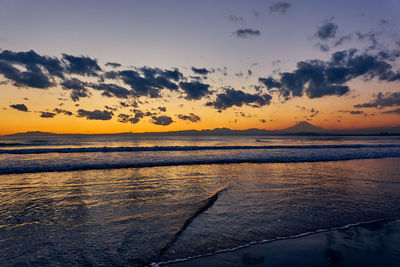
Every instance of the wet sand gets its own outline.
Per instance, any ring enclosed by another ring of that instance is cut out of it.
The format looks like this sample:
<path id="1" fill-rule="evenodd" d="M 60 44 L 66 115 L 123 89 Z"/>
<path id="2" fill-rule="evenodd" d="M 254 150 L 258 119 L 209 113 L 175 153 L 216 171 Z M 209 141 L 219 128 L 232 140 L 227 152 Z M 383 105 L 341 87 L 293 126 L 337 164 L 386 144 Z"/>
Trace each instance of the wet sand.
<path id="1" fill-rule="evenodd" d="M 284 239 L 250 246 L 243 248 L 237 250 L 170 264 L 167 266 L 282 266 L 400 266 L 400 220 L 387 220 L 347 227 L 341 229 L 315 233 L 299 237 Z"/>

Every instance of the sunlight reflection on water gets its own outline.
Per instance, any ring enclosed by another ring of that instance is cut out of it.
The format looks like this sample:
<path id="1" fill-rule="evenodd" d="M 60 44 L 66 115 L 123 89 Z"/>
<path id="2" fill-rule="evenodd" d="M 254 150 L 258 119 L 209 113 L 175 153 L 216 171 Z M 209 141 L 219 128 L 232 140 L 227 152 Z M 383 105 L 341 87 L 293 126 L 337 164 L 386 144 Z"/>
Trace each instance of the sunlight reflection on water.
<path id="1" fill-rule="evenodd" d="M 312 163 L 240 164 L 161 167 L 4 175 L 0 175 L 0 260 L 6 264 L 27 263 L 34 264 L 39 258 L 43 261 L 36 264 L 54 263 L 83 264 L 137 264 L 154 261 L 160 251 L 182 227 L 185 221 L 205 205 L 205 201 L 219 190 L 226 188 L 214 203 L 193 219 L 176 241 L 166 250 L 161 259 L 172 259 L 207 253 L 244 244 L 249 242 L 289 235 L 361 221 L 400 215 L 400 158 L 395 158 Z"/>

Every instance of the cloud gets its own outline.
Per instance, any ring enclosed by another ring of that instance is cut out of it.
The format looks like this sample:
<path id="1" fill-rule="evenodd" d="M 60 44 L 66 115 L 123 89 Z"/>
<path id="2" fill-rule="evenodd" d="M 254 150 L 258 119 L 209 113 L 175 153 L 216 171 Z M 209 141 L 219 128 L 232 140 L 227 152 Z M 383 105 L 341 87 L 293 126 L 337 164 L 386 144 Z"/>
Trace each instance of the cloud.
<path id="1" fill-rule="evenodd" d="M 158 109 L 162 112 L 166 112 L 167 108 L 165 107 L 158 107 Z"/>
<path id="2" fill-rule="evenodd" d="M 350 110 L 352 111 L 345 110 L 341 110 L 338 112 L 346 113 L 354 115 L 357 115 L 364 114 L 364 112 L 359 110 Z"/>
<path id="3" fill-rule="evenodd" d="M 132 107 L 137 108 L 138 106 L 138 102 L 136 101 L 130 102 L 132 103 L 126 102 L 121 101 L 120 104 L 122 107 Z"/>
<path id="4" fill-rule="evenodd" d="M 338 25 L 332 22 L 326 22 L 326 23 L 319 27 L 315 35 L 318 38 L 324 41 L 335 37 L 338 29 Z"/>
<path id="5" fill-rule="evenodd" d="M 291 6 L 291 4 L 287 2 L 277 2 L 270 6 L 270 13 L 278 13 L 285 14 L 287 11 Z"/>
<path id="6" fill-rule="evenodd" d="M 101 111 L 101 110 L 88 111 L 90 110 L 79 109 L 78 112 L 78 117 L 85 117 L 89 120 L 110 120 L 113 116 L 113 112 L 105 110 Z"/>
<path id="7" fill-rule="evenodd" d="M 198 100 L 205 96 L 210 94 L 211 93 L 209 90 L 210 85 L 198 82 L 199 81 L 193 81 L 189 82 L 180 82 L 179 85 L 182 90 L 186 93 L 186 97 L 185 98 L 189 100 Z"/>
<path id="8" fill-rule="evenodd" d="M 152 98 L 156 98 L 160 97 L 160 91 L 163 89 L 167 89 L 171 91 L 174 91 L 178 89 L 178 85 L 175 83 L 184 77 L 177 69 L 171 70 L 164 70 L 156 68 L 143 67 L 138 70 L 125 70 L 117 72 L 112 72 L 106 73 L 106 76 L 114 78 L 120 78 L 126 84 L 130 86 L 132 90 L 132 94 L 138 97 L 143 96 L 147 96 Z"/>
<path id="9" fill-rule="evenodd" d="M 191 68 L 194 73 L 201 75 L 206 75 L 212 72 L 212 71 L 205 68 L 199 68 L 193 67 Z"/>
<path id="10" fill-rule="evenodd" d="M 118 121 L 122 123 L 126 123 L 131 122 L 129 123 L 135 124 L 139 122 L 142 117 L 138 116 L 136 116 L 136 115 L 132 117 L 132 116 L 125 114 L 119 114 L 118 117 Z"/>
<path id="11" fill-rule="evenodd" d="M 259 82 L 265 85 L 270 92 L 277 92 L 287 100 L 293 97 L 301 97 L 305 94 L 310 98 L 318 98 L 330 95 L 342 96 L 348 93 L 351 89 L 345 83 L 355 78 L 361 77 L 365 80 L 376 78 L 382 81 L 393 81 L 400 80 L 400 73 L 393 71 L 392 65 L 378 55 L 362 54 L 357 54 L 356 50 L 351 49 L 347 51 L 339 51 L 333 54 L 329 61 L 313 60 L 298 62 L 296 70 L 279 74 L 280 78 L 276 79 L 271 77 L 265 78 L 259 78 Z"/>
<path id="12" fill-rule="evenodd" d="M 0 53 L 0 74 L 4 76 L 7 79 L 13 81 L 13 84 L 18 87 L 32 87 L 42 89 L 46 89 L 55 85 L 54 79 L 51 76 L 55 76 L 60 78 L 64 78 L 63 70 L 64 70 L 60 60 L 51 57 L 41 56 L 32 50 L 27 52 L 16 52 L 5 50 Z"/>
<path id="13" fill-rule="evenodd" d="M 381 113 L 388 114 L 400 114 L 400 108 L 398 108 L 396 109 L 383 112 Z"/>
<path id="14" fill-rule="evenodd" d="M 70 116 L 74 114 L 70 111 L 58 108 L 54 108 L 56 109 L 53 109 L 53 113 L 54 112 L 58 114 L 62 114 Z"/>
<path id="15" fill-rule="evenodd" d="M 76 74 L 84 76 L 98 76 L 98 72 L 102 70 L 97 63 L 97 59 L 92 59 L 89 57 L 82 56 L 78 57 L 73 55 L 63 54 L 63 58 L 66 62 L 67 64 L 66 71 L 71 74 Z"/>
<path id="16" fill-rule="evenodd" d="M 193 114 L 195 113 L 190 113 L 189 115 L 179 114 L 177 116 L 179 119 L 184 120 L 185 120 L 195 123 L 201 120 L 201 118 L 197 115 Z"/>
<path id="17" fill-rule="evenodd" d="M 26 105 L 24 104 L 13 104 L 11 105 L 10 106 L 10 107 L 20 111 L 27 112 L 28 112 L 28 109 Z"/>
<path id="18" fill-rule="evenodd" d="M 70 95 L 71 99 L 75 102 L 80 100 L 81 97 L 88 97 L 91 95 L 87 88 L 86 89 L 87 83 L 83 82 L 76 78 L 70 78 L 72 79 L 67 79 L 61 82 L 60 84 L 64 89 L 68 90 L 72 90 Z"/>
<path id="19" fill-rule="evenodd" d="M 43 118 L 53 118 L 56 114 L 51 112 L 47 112 L 41 111 L 40 114 L 41 112 L 40 117 Z"/>
<path id="20" fill-rule="evenodd" d="M 150 111 L 144 112 L 138 109 L 132 109 L 131 111 L 135 113 L 134 116 L 133 116 L 126 114 L 119 114 L 118 117 L 118 121 L 123 123 L 127 123 L 129 122 L 133 124 L 139 123 L 141 119 L 147 116 L 152 116 L 156 115 L 156 113 L 148 112 Z M 160 116 L 163 117 L 165 116 Z"/>
<path id="21" fill-rule="evenodd" d="M 352 34 L 347 34 L 349 35 L 346 35 L 339 37 L 338 38 L 335 42 L 334 45 L 336 47 L 342 45 L 344 43 L 352 40 Z"/>
<path id="22" fill-rule="evenodd" d="M 108 62 L 104 65 L 107 66 L 109 66 L 115 68 L 121 67 L 122 65 L 118 63 L 112 62 Z"/>
<path id="23" fill-rule="evenodd" d="M 261 34 L 259 30 L 255 30 L 248 28 L 243 28 L 245 29 L 240 29 L 232 33 L 238 38 L 241 38 L 246 39 L 250 37 L 262 35 Z"/>
<path id="24" fill-rule="evenodd" d="M 367 103 L 359 104 L 354 105 L 354 107 L 359 108 L 380 108 L 396 106 L 400 106 L 400 92 L 395 92 L 383 94 L 384 93 L 379 92 L 375 97 L 374 99 Z"/>
<path id="25" fill-rule="evenodd" d="M 88 85 L 88 86 L 94 89 L 102 91 L 102 95 L 108 97 L 114 97 L 121 98 L 125 99 L 131 96 L 132 96 L 132 92 L 129 90 L 123 87 L 113 84 L 107 84 L 103 83 L 97 84 L 92 83 Z"/>
<path id="26" fill-rule="evenodd" d="M 56 77 L 63 78 L 64 67 L 59 59 L 52 57 L 45 56 L 41 56 L 32 50 L 25 52 L 14 52 L 9 50 L 5 50 L 0 53 L 0 61 L 6 62 L 10 64 L 14 64 L 24 66 L 27 70 L 31 70 L 35 68 L 40 67 L 44 69 L 44 71 L 51 75 L 58 76 Z"/>
<path id="27" fill-rule="evenodd" d="M 244 21 L 243 17 L 241 17 L 234 15 L 230 15 L 229 17 L 228 15 L 228 20 L 235 23 L 242 24 L 244 23 Z"/>
<path id="28" fill-rule="evenodd" d="M 241 107 L 243 105 L 250 105 L 254 107 L 259 107 L 270 104 L 271 96 L 267 94 L 262 95 L 256 94 L 252 94 L 246 93 L 242 91 L 230 88 L 226 88 L 224 93 L 218 94 L 215 100 L 211 102 L 206 103 L 207 106 L 211 106 L 217 109 L 222 110 L 235 106 Z"/>
<path id="29" fill-rule="evenodd" d="M 172 122 L 173 124 L 173 121 L 171 117 L 167 116 L 152 116 L 152 120 L 151 122 L 156 125 L 166 126 L 171 124 Z"/>

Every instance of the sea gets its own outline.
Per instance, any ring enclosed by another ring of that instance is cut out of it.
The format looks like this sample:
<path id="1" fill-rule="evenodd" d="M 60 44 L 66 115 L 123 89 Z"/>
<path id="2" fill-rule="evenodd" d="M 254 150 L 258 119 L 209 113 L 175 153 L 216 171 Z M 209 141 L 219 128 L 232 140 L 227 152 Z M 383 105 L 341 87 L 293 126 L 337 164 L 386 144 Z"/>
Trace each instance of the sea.
<path id="1" fill-rule="evenodd" d="M 188 260 L 268 242 L 383 220 L 400 220 L 400 136 L 138 136 L 36 136 L 0 137 L 0 266 L 65 266 L 76 265 L 99 266 L 131 266 L 160 265 Z"/>

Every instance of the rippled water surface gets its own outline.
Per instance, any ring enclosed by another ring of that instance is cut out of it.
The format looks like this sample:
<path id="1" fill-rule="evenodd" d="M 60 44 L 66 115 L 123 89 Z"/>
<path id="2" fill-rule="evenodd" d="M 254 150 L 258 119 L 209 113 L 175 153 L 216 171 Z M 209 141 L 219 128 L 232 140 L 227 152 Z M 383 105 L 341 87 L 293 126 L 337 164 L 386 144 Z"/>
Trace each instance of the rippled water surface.
<path id="1" fill-rule="evenodd" d="M 45 265 L 83 264 L 106 265 L 142 265 L 153 262 L 161 262 L 201 255 L 245 245 L 251 243 L 342 226 L 353 223 L 385 218 L 400 218 L 400 158 L 396 155 L 398 147 L 388 147 L 337 148 L 255 149 L 184 151 L 161 151 L 27 154 L 21 155 L 3 154 L 0 163 L 4 169 L 39 165 L 45 168 L 53 166 L 71 166 L 84 160 L 104 164 L 124 160 L 137 162 L 173 159 L 179 163 L 195 156 L 202 160 L 213 157 L 237 159 L 239 156 L 264 159 L 273 157 L 296 158 L 298 162 L 264 163 L 206 164 L 186 165 L 162 166 L 53 172 L 7 173 L 0 175 L 0 262 L 6 266 L 18 264 Z M 363 140 L 357 143 L 353 139 L 329 143 L 375 145 L 396 144 L 397 140 Z M 368 159 L 342 160 L 344 153 L 370 155 Z M 242 138 L 239 145 L 249 145 L 254 139 Z M 392 157 L 375 158 L 376 153 L 387 153 Z M 309 139 L 307 145 L 320 144 L 320 140 L 312 143 Z M 238 143 L 224 141 L 224 146 Z M 336 157 L 335 161 L 321 161 L 317 159 L 328 160 Z M 312 156 L 315 162 L 305 162 Z M 200 146 L 211 145 L 206 142 Z"/>

